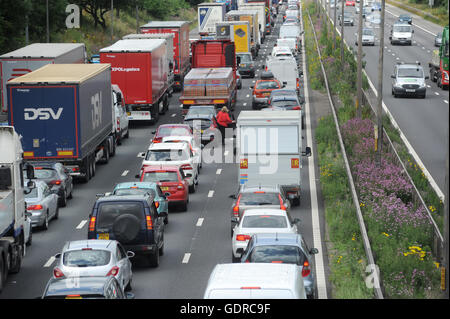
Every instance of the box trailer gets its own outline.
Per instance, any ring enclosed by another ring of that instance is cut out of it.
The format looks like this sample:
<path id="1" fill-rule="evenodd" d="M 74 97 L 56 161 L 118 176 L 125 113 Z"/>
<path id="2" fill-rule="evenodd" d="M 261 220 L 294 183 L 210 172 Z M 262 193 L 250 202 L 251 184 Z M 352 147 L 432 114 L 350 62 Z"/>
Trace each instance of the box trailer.
<path id="1" fill-rule="evenodd" d="M 2 113 L 6 113 L 8 108 L 7 104 L 6 83 L 10 80 L 35 70 L 47 64 L 52 64 L 85 63 L 87 59 L 85 44 L 73 43 L 35 43 L 0 56 L 0 72 Z"/>
<path id="2" fill-rule="evenodd" d="M 24 159 L 29 161 L 54 160 L 62 163 L 71 170 L 73 176 L 81 178 L 86 182 L 95 174 L 96 161 L 108 162 L 113 138 L 113 110 L 111 98 L 111 67 L 107 64 L 49 64 L 37 70 L 7 82 L 8 100 L 10 107 L 8 121 L 22 137 L 23 155 Z"/>
<path id="3" fill-rule="evenodd" d="M 239 11 L 253 10 L 257 11 L 258 15 L 259 31 L 260 29 L 261 37 L 261 42 L 263 43 L 265 39 L 266 33 L 267 35 L 266 29 L 271 30 L 270 22 L 268 27 L 267 28 L 266 17 L 266 9 L 265 2 L 248 2 L 250 3 L 246 3 L 242 4 L 239 8 Z"/>
<path id="4" fill-rule="evenodd" d="M 148 121 L 157 122 L 160 114 L 164 114 L 168 109 L 168 81 L 169 67 L 167 63 L 167 44 L 165 39 L 129 39 L 127 40 L 120 40 L 111 46 L 101 49 L 100 54 L 101 63 L 107 63 L 111 64 L 111 82 L 119 86 L 123 93 L 129 120 L 134 121 Z"/>
<path id="5" fill-rule="evenodd" d="M 173 44 L 175 67 L 174 72 L 175 88 L 181 91 L 183 86 L 183 81 L 184 77 L 189 71 L 191 67 L 189 51 L 189 21 L 152 21 L 140 27 L 140 33 L 170 33 L 174 35 Z"/>
<path id="6" fill-rule="evenodd" d="M 273 110 L 271 111 L 241 111 L 237 120 L 237 132 L 236 137 L 238 166 L 238 184 L 251 186 L 266 185 L 275 185 L 280 187 L 288 198 L 295 204 L 300 204 L 302 156 L 310 156 L 310 148 L 306 146 L 306 151 L 302 152 L 302 136 L 301 111 L 281 110 Z"/>
<path id="7" fill-rule="evenodd" d="M 259 31 L 258 12 L 254 10 L 249 11 L 249 10 L 244 11 L 238 10 L 231 10 L 226 14 L 225 19 L 227 21 L 248 21 L 250 25 L 251 31 L 251 38 L 250 36 L 252 50 L 251 52 L 254 59 L 258 54 L 261 43 L 261 35 Z"/>
<path id="8" fill-rule="evenodd" d="M 227 11 L 226 8 L 226 3 L 217 3 L 207 2 L 198 4 L 197 8 L 198 14 L 198 30 L 199 34 L 215 35 L 216 30 L 215 23 L 223 22 Z"/>
<path id="9" fill-rule="evenodd" d="M 235 47 L 236 53 L 244 52 L 243 53 L 251 52 L 250 29 L 250 25 L 248 21 L 225 21 L 227 22 L 216 23 L 216 39 L 229 39 L 235 43 Z"/>
<path id="10" fill-rule="evenodd" d="M 174 35 L 170 33 L 148 33 L 144 34 L 129 34 L 123 37 L 122 40 L 133 39 L 165 39 L 167 46 L 167 62 L 169 70 L 168 77 L 168 91 L 170 97 L 173 93 L 174 85 L 174 69 L 175 65 L 174 56 L 173 43 L 174 39 Z"/>

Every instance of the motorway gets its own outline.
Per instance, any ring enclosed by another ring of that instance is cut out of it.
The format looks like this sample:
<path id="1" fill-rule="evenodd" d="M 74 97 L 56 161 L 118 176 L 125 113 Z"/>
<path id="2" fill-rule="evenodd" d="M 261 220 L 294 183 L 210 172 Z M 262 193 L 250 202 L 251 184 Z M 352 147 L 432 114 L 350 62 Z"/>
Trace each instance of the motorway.
<path id="1" fill-rule="evenodd" d="M 193 299 L 202 298 L 210 273 L 217 263 L 231 263 L 230 211 L 233 200 L 227 197 L 237 191 L 238 184 L 237 165 L 233 163 L 212 163 L 203 165 L 196 193 L 190 194 L 190 201 L 187 212 L 169 211 L 169 223 L 165 229 L 165 251 L 158 268 L 148 268 L 140 265 L 137 259 L 133 265 L 133 287 L 132 291 L 137 299 Z M 17 274 L 8 276 L 1 298 L 21 299 L 40 297 L 56 263 L 52 256 L 60 252 L 65 242 L 87 238 L 88 216 L 96 199 L 95 194 L 110 192 L 116 183 L 136 180 L 134 176 L 139 173 L 141 160 L 139 153 L 146 150 L 152 137 L 151 132 L 160 124 L 182 122 L 179 93 L 175 93 L 170 99 L 169 111 L 162 117 L 156 125 L 134 125 L 130 131 L 130 138 L 124 141 L 107 165 L 98 165 L 95 177 L 86 184 L 76 184 L 72 198 L 66 208 L 61 208 L 59 219 L 51 221 L 47 231 L 36 230 L 33 234 L 33 244 L 27 248 L 21 271 Z M 326 280 L 327 256 L 325 244 L 323 244 L 324 225 L 323 210 L 313 209 L 320 218 L 319 225 L 313 226 L 310 185 L 315 189 L 315 181 L 309 182 L 309 163 L 314 161 L 304 159 L 301 176 L 303 181 L 302 198 L 301 206 L 294 207 L 291 211 L 292 218 L 301 218 L 300 230 L 310 248 L 314 247 L 314 242 L 321 253 L 314 258 L 323 258 L 320 262 L 321 267 L 320 297 L 325 298 L 330 295 L 330 286 Z M 234 113 L 236 118 L 241 110 L 251 110 L 251 92 L 249 88 L 255 81 L 256 79 L 243 79 L 243 85 L 238 94 L 238 100 Z M 272 34 L 261 47 L 257 65 L 262 62 L 266 54 L 270 53 L 276 37 Z M 314 154 L 315 145 L 305 145 L 308 137 L 311 137 L 309 113 L 307 112 L 307 126 L 303 133 L 304 137 L 303 147 L 311 146 Z M 280 14 L 274 33 L 278 34 L 281 21 Z M 233 153 L 231 147 L 222 151 L 227 156 Z M 321 203 L 314 202 L 314 207 L 322 207 Z M 317 167 L 313 166 L 313 170 L 318 177 Z M 320 234 L 314 233 L 317 228 L 321 229 Z"/>
<path id="2" fill-rule="evenodd" d="M 383 83 L 382 94 L 384 103 L 415 152 L 442 192 L 445 190 L 445 162 L 448 143 L 446 136 L 449 125 L 449 93 L 437 87 L 436 83 L 427 79 L 427 95 L 425 99 L 413 98 L 394 98 L 391 94 L 391 76 L 394 66 L 397 62 L 414 63 L 418 60 L 423 67 L 425 74 L 429 75 L 428 63 L 431 59 L 432 50 L 437 49 L 434 45 L 434 37 L 442 28 L 417 16 L 390 5 L 386 5 L 384 43 Z M 414 30 L 412 46 L 391 45 L 389 39 L 390 30 L 400 13 L 410 14 L 413 18 L 412 24 Z M 365 70 L 376 89 L 378 81 L 379 29 L 376 29 L 376 45 L 372 47 L 364 46 L 363 51 L 366 63 Z M 355 21 L 354 26 L 344 26 L 344 37 L 348 45 L 357 52 L 357 48 L 355 44 L 358 22 L 358 15 L 354 13 Z M 355 12 L 355 7 L 345 7 L 346 11 Z M 330 17 L 334 20 L 334 8 L 330 8 Z M 337 16 L 341 12 L 340 7 L 337 11 Z M 339 32 L 341 27 L 337 23 Z"/>

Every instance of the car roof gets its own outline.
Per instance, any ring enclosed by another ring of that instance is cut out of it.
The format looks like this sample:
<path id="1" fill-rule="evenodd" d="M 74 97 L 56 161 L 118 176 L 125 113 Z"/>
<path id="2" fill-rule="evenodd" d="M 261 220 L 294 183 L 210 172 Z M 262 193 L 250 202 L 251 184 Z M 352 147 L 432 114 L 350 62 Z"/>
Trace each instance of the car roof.
<path id="1" fill-rule="evenodd" d="M 276 191 L 280 191 L 280 187 L 277 185 L 255 185 L 243 184 L 240 189 L 242 191 L 244 191 L 249 190 L 247 191 L 261 190 Z"/>
<path id="2" fill-rule="evenodd" d="M 108 248 L 114 247 L 116 245 L 116 241 L 114 240 L 105 240 L 91 239 L 87 239 L 85 240 L 79 240 L 66 242 L 64 246 L 64 251 L 71 250 L 79 250 L 83 248 L 91 248 L 95 249 Z"/>
<path id="3" fill-rule="evenodd" d="M 253 244 L 258 246 L 269 245 L 295 245 L 300 246 L 302 241 L 302 237 L 300 234 L 288 233 L 258 233 L 253 235 L 254 239 Z"/>
<path id="4" fill-rule="evenodd" d="M 112 195 L 98 198 L 96 203 L 107 202 L 115 202 L 119 201 L 123 202 L 128 201 L 142 201 L 152 197 L 147 194 L 137 194 L 135 195 L 127 195 L 123 196 Z"/>
<path id="5" fill-rule="evenodd" d="M 169 135 L 171 136 L 166 136 L 162 138 L 163 143 L 168 140 L 174 140 L 185 141 L 189 142 L 193 141 L 194 137 L 192 136 L 185 136 Z"/>
<path id="6" fill-rule="evenodd" d="M 188 148 L 188 145 L 185 143 L 153 143 L 149 146 L 149 150 L 167 150 L 174 149 L 172 150 Z"/>
<path id="7" fill-rule="evenodd" d="M 251 208 L 253 209 L 248 209 L 244 211 L 244 216 L 252 216 L 265 215 L 282 216 L 286 216 L 286 211 L 284 210 L 279 209 L 259 208 Z"/>
<path id="8" fill-rule="evenodd" d="M 143 172 L 149 172 L 161 170 L 168 171 L 178 171 L 180 167 L 175 165 L 171 166 L 167 165 L 153 165 L 149 166 L 146 166 L 143 168 Z"/>
<path id="9" fill-rule="evenodd" d="M 412 68 L 423 69 L 421 65 L 416 64 L 412 63 L 405 63 L 403 64 L 397 64 L 397 67 L 400 68 Z"/>
<path id="10" fill-rule="evenodd" d="M 77 285 L 74 285 L 74 277 L 59 279 L 51 278 L 48 283 L 48 285 L 45 294 L 46 297 L 55 296 L 64 296 L 73 294 L 86 295 L 100 294 L 103 295 L 105 285 L 114 277 L 99 276 L 94 277 L 77 277 Z"/>
<path id="11" fill-rule="evenodd" d="M 180 123 L 173 123 L 169 124 L 163 124 L 159 125 L 158 129 L 164 127 L 184 127 L 188 129 L 189 131 L 190 129 L 190 127 L 188 125 Z"/>
<path id="12" fill-rule="evenodd" d="M 124 183 L 120 183 L 115 186 L 115 189 L 128 189 L 132 187 L 143 188 L 152 188 L 158 185 L 154 182 L 122 182 Z M 149 167 L 144 167 L 143 171 L 146 172 L 146 168 L 148 168 Z"/>

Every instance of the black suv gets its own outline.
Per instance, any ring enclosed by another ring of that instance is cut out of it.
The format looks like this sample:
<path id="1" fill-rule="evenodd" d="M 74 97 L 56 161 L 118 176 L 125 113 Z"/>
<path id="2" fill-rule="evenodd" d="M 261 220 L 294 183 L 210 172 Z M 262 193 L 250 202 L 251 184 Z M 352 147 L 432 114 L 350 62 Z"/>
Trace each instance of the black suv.
<path id="1" fill-rule="evenodd" d="M 148 258 L 149 265 L 156 268 L 159 264 L 159 256 L 164 254 L 164 219 L 168 214 L 165 212 L 158 213 L 153 197 L 148 194 L 140 195 L 118 196 L 108 196 L 97 199 L 94 205 L 93 210 L 89 217 L 88 239 L 97 239 L 116 240 L 120 242 L 126 250 L 133 251 L 136 255 L 140 255 Z"/>

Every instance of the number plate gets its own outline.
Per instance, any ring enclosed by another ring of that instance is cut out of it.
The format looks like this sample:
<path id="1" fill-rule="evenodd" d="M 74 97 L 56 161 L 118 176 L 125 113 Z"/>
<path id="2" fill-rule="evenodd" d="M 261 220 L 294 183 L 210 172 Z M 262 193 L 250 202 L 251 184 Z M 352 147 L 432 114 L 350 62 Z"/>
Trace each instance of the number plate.
<path id="1" fill-rule="evenodd" d="M 127 115 L 130 116 L 131 114 L 131 112 L 127 112 Z"/>
<path id="2" fill-rule="evenodd" d="M 69 296 L 71 295 L 67 296 L 66 295 L 65 299 L 82 299 L 82 297 L 80 296 Z"/>
<path id="3" fill-rule="evenodd" d="M 169 187 L 161 187 L 161 190 L 164 191 L 168 191 L 169 189 Z"/>
<path id="4" fill-rule="evenodd" d="M 104 240 L 109 240 L 109 233 L 100 233 L 97 235 L 97 239 Z"/>
<path id="5" fill-rule="evenodd" d="M 415 92 L 415 89 L 406 89 L 406 92 Z"/>

